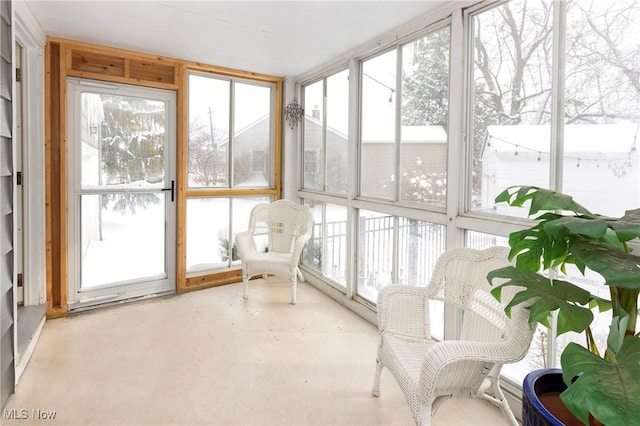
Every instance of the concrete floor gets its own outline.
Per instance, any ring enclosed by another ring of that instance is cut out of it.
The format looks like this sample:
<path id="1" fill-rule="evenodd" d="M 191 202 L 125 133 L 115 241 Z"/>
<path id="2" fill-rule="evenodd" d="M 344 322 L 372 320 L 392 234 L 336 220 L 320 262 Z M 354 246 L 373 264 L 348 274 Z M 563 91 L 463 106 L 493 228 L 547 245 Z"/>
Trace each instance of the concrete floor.
<path id="1" fill-rule="evenodd" d="M 298 305 L 291 305 L 288 284 L 279 278 L 252 280 L 249 300 L 242 300 L 240 283 L 178 295 L 110 307 L 47 322 L 33 356 L 17 388 L 6 404 L 0 423 L 10 425 L 44 424 L 49 425 L 412 425 L 413 420 L 398 386 L 388 372 L 384 371 L 380 398 L 372 397 L 370 391 L 373 379 L 378 336 L 375 327 L 305 282 L 298 286 Z M 498 409 L 483 401 L 456 399 L 445 402 L 434 418 L 434 425 L 494 425 L 507 424 Z"/>

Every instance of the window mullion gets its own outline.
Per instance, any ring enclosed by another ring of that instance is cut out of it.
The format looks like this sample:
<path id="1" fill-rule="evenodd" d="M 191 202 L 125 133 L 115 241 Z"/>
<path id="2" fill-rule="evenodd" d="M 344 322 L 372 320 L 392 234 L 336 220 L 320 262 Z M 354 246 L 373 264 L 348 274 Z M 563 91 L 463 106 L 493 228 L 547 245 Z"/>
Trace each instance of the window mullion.
<path id="1" fill-rule="evenodd" d="M 564 124 L 565 76 L 566 2 L 555 2 L 553 14 L 553 32 L 552 53 L 553 57 L 552 72 L 552 99 L 550 165 L 550 188 L 561 192 L 563 188 L 563 180 Z M 555 368 L 558 349 L 556 340 L 557 330 L 557 315 L 553 315 L 552 327 L 549 331 L 548 341 L 547 365 Z M 556 274 L 556 270 L 551 273 Z"/>
<path id="2" fill-rule="evenodd" d="M 323 110 L 322 115 L 322 155 L 320 159 L 322 163 L 321 168 L 322 166 L 323 174 L 322 191 L 327 191 L 327 170 L 328 172 L 327 163 L 327 98 L 327 79 L 326 76 L 323 80 L 323 86 L 322 106 Z"/>
<path id="3" fill-rule="evenodd" d="M 401 146 L 402 128 L 401 124 L 402 112 L 401 108 L 402 98 L 401 87 L 402 89 L 402 46 L 398 45 L 396 48 L 396 80 L 395 84 L 396 88 L 395 93 L 395 162 L 395 195 L 394 200 L 399 202 L 401 191 L 401 182 L 402 180 L 400 175 L 401 153 Z"/>
<path id="4" fill-rule="evenodd" d="M 327 224 L 327 207 L 326 203 L 321 203 L 322 211 L 322 222 L 321 237 L 322 243 L 321 248 L 322 270 L 321 272 L 327 276 L 327 266 L 328 262 L 327 251 L 327 243 L 328 245 L 327 232 L 328 227 Z"/>
<path id="5" fill-rule="evenodd" d="M 234 169 L 233 158 L 235 126 L 235 113 L 234 109 L 235 103 L 235 81 L 231 80 L 230 85 L 229 112 L 229 130 L 227 151 L 228 163 L 228 171 L 227 169 L 229 186 L 231 188 L 235 187 L 234 176 Z"/>
<path id="6" fill-rule="evenodd" d="M 399 244 L 399 224 L 400 218 L 397 216 L 393 216 L 393 233 L 392 264 L 392 274 L 391 278 L 393 283 L 398 283 L 399 281 Z"/>
<path id="7" fill-rule="evenodd" d="M 563 167 L 564 137 L 564 108 L 565 76 L 565 48 L 566 26 L 566 2 L 554 2 L 553 9 L 553 39 L 552 46 L 553 50 L 552 79 L 552 100 L 551 123 L 550 171 L 550 188 L 556 191 L 562 191 L 563 187 Z"/>

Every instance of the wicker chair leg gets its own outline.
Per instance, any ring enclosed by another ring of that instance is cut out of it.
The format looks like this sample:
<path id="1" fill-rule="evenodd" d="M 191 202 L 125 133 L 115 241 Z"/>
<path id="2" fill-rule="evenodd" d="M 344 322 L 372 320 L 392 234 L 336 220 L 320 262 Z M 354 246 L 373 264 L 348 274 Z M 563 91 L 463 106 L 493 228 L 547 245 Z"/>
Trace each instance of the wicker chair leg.
<path id="1" fill-rule="evenodd" d="M 297 303 L 296 296 L 297 286 L 297 282 L 295 272 L 290 282 L 291 290 L 291 304 L 294 305 Z"/>
<path id="2" fill-rule="evenodd" d="M 415 420 L 418 426 L 430 426 L 432 421 L 432 406 L 428 406 L 424 404 L 420 404 L 420 407 L 419 418 Z"/>
<path id="3" fill-rule="evenodd" d="M 243 273 L 243 299 L 247 299 L 248 297 L 248 290 L 249 278 L 247 274 L 245 273 Z"/>
<path id="4" fill-rule="evenodd" d="M 378 397 L 380 396 L 380 385 L 381 375 L 383 368 L 383 367 L 382 363 L 378 360 L 376 360 L 376 370 L 374 379 L 374 383 L 372 391 L 373 396 Z"/>
<path id="5" fill-rule="evenodd" d="M 513 426 L 517 426 L 519 424 L 513 413 L 505 396 L 500 387 L 498 379 L 491 379 L 491 390 L 493 394 L 493 403 L 499 407 L 509 422 Z M 486 395 L 485 399 L 489 399 Z"/>

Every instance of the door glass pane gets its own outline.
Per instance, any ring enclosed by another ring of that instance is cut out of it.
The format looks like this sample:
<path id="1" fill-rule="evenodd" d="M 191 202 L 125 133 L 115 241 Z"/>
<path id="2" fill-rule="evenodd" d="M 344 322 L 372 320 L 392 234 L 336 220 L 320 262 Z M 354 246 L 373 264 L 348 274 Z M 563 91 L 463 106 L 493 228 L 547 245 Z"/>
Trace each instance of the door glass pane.
<path id="1" fill-rule="evenodd" d="M 107 284 L 124 282 L 149 278 L 162 278 L 166 276 L 165 253 L 165 226 L 166 196 L 162 193 L 130 194 L 115 193 L 100 195 L 80 195 L 81 219 L 81 288 L 85 289 Z"/>
<path id="2" fill-rule="evenodd" d="M 324 190 L 324 137 L 323 130 L 324 126 L 323 109 L 323 80 L 304 87 L 304 109 L 305 113 L 304 132 L 304 180 L 303 184 L 304 188 L 309 189 Z"/>
<path id="3" fill-rule="evenodd" d="M 188 187 L 229 187 L 228 166 L 230 99 L 231 81 L 193 74 L 189 74 L 188 81 L 189 94 L 188 109 L 189 125 L 188 132 Z"/>
<path id="4" fill-rule="evenodd" d="M 272 121 L 271 112 L 271 87 L 239 83 L 234 83 L 234 129 L 233 152 L 233 182 L 235 187 L 271 187 L 271 175 L 272 159 L 271 150 L 272 130 L 271 125 Z"/>
<path id="5" fill-rule="evenodd" d="M 81 185 L 83 189 L 102 186 L 124 186 L 130 188 L 161 187 L 165 185 L 165 153 L 167 145 L 166 124 L 166 102 L 137 97 L 90 93 L 81 93 L 82 115 L 80 119 L 81 155 Z"/>
<path id="6" fill-rule="evenodd" d="M 553 0 L 534 1 L 514 0 L 473 16 L 473 71 L 472 172 L 470 176 L 471 195 L 470 210 L 524 217 L 527 209 L 511 208 L 502 203 L 496 206 L 494 199 L 502 191 L 512 185 L 533 185 L 549 188 L 549 169 L 551 100 Z"/>
<path id="7" fill-rule="evenodd" d="M 327 120 L 326 143 L 326 178 L 326 191 L 335 193 L 346 194 L 347 186 L 347 171 L 349 100 L 349 70 L 345 70 L 327 78 L 326 82 L 327 88 Z"/>
<path id="8" fill-rule="evenodd" d="M 358 219 L 358 251 L 358 274 L 357 293 L 375 304 L 379 290 L 393 281 L 393 270 L 394 224 L 395 218 L 387 214 L 370 211 L 361 210 Z"/>
<path id="9" fill-rule="evenodd" d="M 597 2 L 568 1 L 567 10 L 566 66 L 563 192 L 572 195 L 577 201 L 593 212 L 611 216 L 622 216 L 626 210 L 638 207 L 640 203 L 640 103 L 640 83 L 638 77 L 640 50 L 640 0 L 601 0 Z"/>
<path id="10" fill-rule="evenodd" d="M 444 27 L 402 47 L 402 111 L 400 177 L 400 200 L 418 203 L 437 205 L 444 207 L 446 199 L 446 185 L 448 110 L 449 62 L 450 28 Z"/>
<path id="11" fill-rule="evenodd" d="M 360 173 L 360 195 L 395 200 L 396 196 L 395 184 L 396 150 L 395 98 L 396 92 L 396 51 L 393 50 L 362 63 L 362 91 Z"/>

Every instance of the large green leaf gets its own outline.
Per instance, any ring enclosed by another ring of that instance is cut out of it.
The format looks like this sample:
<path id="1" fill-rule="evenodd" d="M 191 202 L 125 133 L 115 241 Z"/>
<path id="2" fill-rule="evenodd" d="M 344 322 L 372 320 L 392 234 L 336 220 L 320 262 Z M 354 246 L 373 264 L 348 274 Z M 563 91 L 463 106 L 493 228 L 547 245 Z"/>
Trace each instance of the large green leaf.
<path id="1" fill-rule="evenodd" d="M 607 285 L 631 289 L 640 289 L 640 256 L 636 256 L 601 242 L 590 240 L 578 240 L 569 248 L 574 257 L 592 270 L 601 274 L 606 281 Z"/>
<path id="2" fill-rule="evenodd" d="M 557 332 L 558 336 L 569 331 L 583 332 L 593 319 L 593 312 L 586 306 L 591 302 L 591 296 L 589 292 L 571 283 L 560 280 L 551 280 L 537 273 L 520 270 L 512 266 L 508 266 L 490 272 L 486 277 L 492 285 L 494 279 L 506 279 L 507 281 L 497 286 L 492 291 L 493 296 L 500 301 L 502 296 L 502 288 L 506 286 L 513 286 L 524 287 L 521 291 L 517 292 L 505 308 L 505 312 L 510 315 L 511 308 L 522 303 L 529 305 L 530 312 L 529 323 L 539 322 L 548 327 L 552 326 L 549 321 L 552 312 L 558 310 Z"/>
<path id="3" fill-rule="evenodd" d="M 533 215 L 540 211 L 547 211 L 562 210 L 571 211 L 578 214 L 593 216 L 591 212 L 581 205 L 575 202 L 572 197 L 567 195 L 546 189 L 533 186 L 513 186 L 508 188 L 504 191 L 496 198 L 496 202 L 507 202 L 512 206 L 522 206 L 527 200 L 531 200 L 529 215 Z"/>
<path id="4" fill-rule="evenodd" d="M 626 211 L 624 216 L 617 220 L 612 220 L 608 221 L 609 225 L 616 233 L 620 241 L 625 242 L 640 237 L 640 208 Z"/>
<path id="5" fill-rule="evenodd" d="M 568 385 L 568 389 L 560 395 L 566 407 L 583 422 L 587 425 L 589 413 L 606 425 L 628 425 L 637 424 L 640 417 L 640 353 L 640 338 L 636 336 L 631 336 L 626 338 L 616 356 L 616 362 L 610 362 L 593 354 L 583 347 L 574 343 L 568 344 L 561 357 L 561 362 L 563 370 L 563 379 Z"/>
<path id="6" fill-rule="evenodd" d="M 605 235 L 608 228 L 607 223 L 604 219 L 591 219 L 574 216 L 566 216 L 555 220 L 547 221 L 544 223 L 543 228 L 546 233 L 553 238 L 558 239 L 562 238 L 567 233 L 571 233 L 578 234 L 597 239 L 603 238 Z"/>

